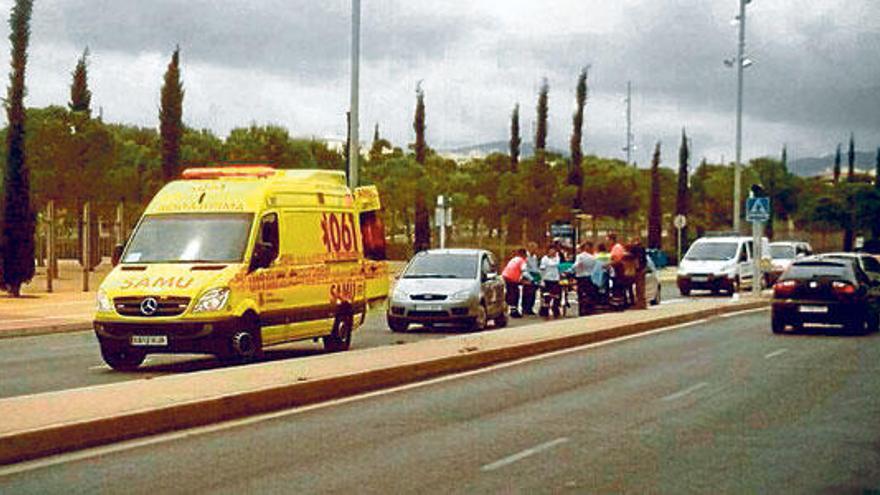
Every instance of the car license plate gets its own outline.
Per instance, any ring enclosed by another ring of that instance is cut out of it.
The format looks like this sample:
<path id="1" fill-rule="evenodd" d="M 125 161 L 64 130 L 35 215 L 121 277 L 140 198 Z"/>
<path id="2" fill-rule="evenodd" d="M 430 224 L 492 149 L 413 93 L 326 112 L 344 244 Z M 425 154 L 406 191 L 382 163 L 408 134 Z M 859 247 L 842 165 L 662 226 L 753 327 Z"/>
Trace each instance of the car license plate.
<path id="1" fill-rule="evenodd" d="M 131 338 L 130 342 L 132 346 L 167 346 L 168 344 L 167 336 L 163 335 L 148 336 L 134 335 Z"/>
<path id="2" fill-rule="evenodd" d="M 708 277 L 706 276 L 694 276 L 693 278 L 692 276 L 692 281 L 697 282 L 706 282 L 708 281 Z"/>
<path id="3" fill-rule="evenodd" d="M 442 309 L 440 305 L 428 304 L 424 304 L 420 305 L 417 305 L 416 308 L 419 311 L 439 311 Z"/>
<path id="4" fill-rule="evenodd" d="M 804 313 L 828 313 L 828 307 L 824 306 L 811 306 L 806 305 L 802 306 L 799 306 L 799 312 Z"/>

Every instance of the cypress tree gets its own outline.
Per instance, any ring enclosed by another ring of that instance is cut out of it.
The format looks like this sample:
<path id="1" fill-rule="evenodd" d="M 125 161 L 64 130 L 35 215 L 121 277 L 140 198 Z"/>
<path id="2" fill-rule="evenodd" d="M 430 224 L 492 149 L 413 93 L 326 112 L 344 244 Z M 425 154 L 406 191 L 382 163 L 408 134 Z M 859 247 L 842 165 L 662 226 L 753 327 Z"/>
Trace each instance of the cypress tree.
<path id="1" fill-rule="evenodd" d="M 848 172 L 847 181 L 852 183 L 855 179 L 855 153 L 854 136 L 851 132 L 849 143 L 848 154 Z"/>
<path id="2" fill-rule="evenodd" d="M 183 130 L 182 125 L 182 117 L 184 93 L 180 72 L 179 61 L 179 54 L 180 50 L 178 45 L 174 51 L 164 76 L 164 81 L 161 91 L 161 107 L 159 113 L 163 180 L 169 181 L 176 177 L 179 171 L 180 149 L 180 143 Z"/>
<path id="3" fill-rule="evenodd" d="M 856 219 L 856 208 L 854 195 L 852 189 L 847 189 L 846 194 L 847 213 L 850 220 L 845 224 L 844 235 L 844 251 L 853 251 L 855 242 L 855 232 L 854 227 Z M 847 182 L 850 183 L 855 180 L 854 164 L 855 160 L 854 136 L 851 132 L 848 149 L 848 169 Z"/>
<path id="4" fill-rule="evenodd" d="M 518 165 L 520 154 L 521 139 L 520 135 L 519 112 L 519 104 L 517 103 L 514 108 L 511 117 L 510 140 L 509 144 L 510 152 L 510 171 L 513 173 L 517 173 Z"/>
<path id="5" fill-rule="evenodd" d="M 88 116 L 92 115 L 90 106 L 92 94 L 88 86 L 87 59 L 89 52 L 87 47 L 81 56 L 78 60 L 75 68 L 72 74 L 72 82 L 70 90 L 71 94 L 71 100 L 68 106 L 72 112 L 81 112 Z"/>
<path id="6" fill-rule="evenodd" d="M 378 122 L 376 122 L 374 127 L 373 144 L 377 143 L 380 139 L 379 126 Z"/>
<path id="7" fill-rule="evenodd" d="M 82 156 L 89 143 L 83 141 L 80 134 L 76 134 L 78 126 L 89 120 L 91 115 L 91 100 L 92 94 L 88 85 L 88 59 L 89 51 L 87 47 L 76 63 L 74 70 L 71 74 L 70 99 L 68 106 L 73 115 L 73 129 L 74 133 L 71 137 L 75 142 L 77 153 L 73 158 L 72 166 L 85 173 L 86 165 L 83 161 Z M 87 266 L 91 270 L 100 263 L 100 252 L 97 211 L 93 207 L 90 212 L 89 225 L 90 240 L 89 241 L 90 251 L 87 256 L 81 254 L 80 261 L 83 266 Z M 82 212 L 85 201 L 89 200 L 91 188 L 85 186 L 76 188 L 77 191 L 82 191 L 86 192 L 86 198 L 78 195 L 74 199 L 77 215 L 77 222 L 79 246 L 83 247 L 82 238 L 84 225 Z"/>
<path id="8" fill-rule="evenodd" d="M 10 15 L 11 67 L 10 82 L 5 103 L 7 114 L 8 127 L 6 137 L 7 151 L 4 181 L 5 191 L 3 209 L 4 214 L 3 237 L 4 252 L 2 270 L 2 284 L 14 298 L 20 296 L 21 286 L 32 279 L 35 271 L 35 252 L 34 248 L 35 216 L 30 203 L 30 188 L 25 145 L 25 124 L 26 116 L 24 104 L 25 88 L 25 73 L 30 32 L 29 26 L 33 4 L 33 0 L 16 0 Z"/>
<path id="9" fill-rule="evenodd" d="M 679 154 L 679 165 L 677 181 L 676 215 L 682 215 L 687 217 L 689 213 L 689 190 L 688 185 L 689 163 L 689 147 L 685 129 L 682 127 L 682 136 Z M 687 226 L 681 230 L 682 248 L 683 252 L 687 247 Z"/>
<path id="10" fill-rule="evenodd" d="M 522 140 L 520 135 L 519 112 L 519 104 L 517 103 L 514 108 L 511 115 L 510 134 L 509 148 L 510 155 L 509 171 L 514 181 L 519 167 L 519 159 L 521 152 L 520 148 Z M 523 222 L 520 213 L 514 208 L 508 213 L 507 230 L 507 245 L 513 246 L 521 242 L 523 230 Z"/>
<path id="11" fill-rule="evenodd" d="M 429 214 L 426 203 L 426 199 L 420 184 L 415 200 L 415 227 L 414 254 L 430 248 L 430 239 L 431 231 Z M 416 90 L 416 107 L 413 125 L 416 136 L 414 149 L 416 162 L 422 167 L 426 164 L 427 148 L 425 140 L 425 116 L 424 93 L 419 83 Z"/>
<path id="12" fill-rule="evenodd" d="M 661 249 L 662 239 L 662 229 L 661 224 L 662 220 L 661 201 L 660 174 L 659 170 L 661 149 L 661 144 L 659 141 L 656 145 L 652 160 L 651 169 L 651 192 L 648 219 L 648 248 Z"/>
<path id="13" fill-rule="evenodd" d="M 573 118 L 573 130 L 570 144 L 571 162 L 567 178 L 567 184 L 577 188 L 577 192 L 572 204 L 572 208 L 577 209 L 581 209 L 583 204 L 583 197 L 584 191 L 582 161 L 583 160 L 582 143 L 582 133 L 584 117 L 584 109 L 587 98 L 587 69 L 583 68 L 578 79 L 576 90 L 576 108 Z"/>
<path id="14" fill-rule="evenodd" d="M 545 77 L 540 88 L 537 109 L 537 123 L 535 139 L 535 150 L 537 162 L 543 164 L 545 159 L 546 142 L 548 129 L 548 111 L 549 87 L 547 79 Z"/>
<path id="15" fill-rule="evenodd" d="M 837 147 L 834 161 L 833 176 L 833 182 L 836 186 L 839 182 L 841 171 L 841 144 L 838 144 Z"/>

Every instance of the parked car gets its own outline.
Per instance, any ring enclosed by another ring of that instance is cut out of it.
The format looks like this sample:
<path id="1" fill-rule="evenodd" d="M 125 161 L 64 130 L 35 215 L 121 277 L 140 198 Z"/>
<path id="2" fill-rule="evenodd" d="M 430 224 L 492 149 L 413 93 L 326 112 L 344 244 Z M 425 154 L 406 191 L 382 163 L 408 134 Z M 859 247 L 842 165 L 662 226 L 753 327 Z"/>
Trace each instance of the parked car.
<path id="1" fill-rule="evenodd" d="M 440 249 L 420 252 L 411 259 L 392 290 L 386 315 L 389 328 L 396 333 L 406 331 L 410 324 L 463 324 L 474 330 L 485 330 L 490 319 L 496 327 L 504 327 L 507 323 L 507 306 L 505 302 L 505 286 L 497 270 L 495 259 L 489 251 L 474 249 Z"/>
<path id="2" fill-rule="evenodd" d="M 772 332 L 780 333 L 791 327 L 795 330 L 801 330 L 805 324 L 819 324 L 840 325 L 850 332 L 876 331 L 880 322 L 880 282 L 871 279 L 859 266 L 855 260 L 826 257 L 811 257 L 794 261 L 775 284 L 772 305 Z"/>
<path id="3" fill-rule="evenodd" d="M 679 264 L 677 282 L 681 294 L 687 296 L 693 290 L 709 290 L 715 293 L 722 291 L 732 294 L 738 291 L 742 285 L 752 283 L 754 271 L 752 237 L 730 236 L 728 237 L 703 237 L 693 243 Z M 769 262 L 769 244 L 766 238 L 763 238 L 762 258 Z"/>
<path id="4" fill-rule="evenodd" d="M 778 241 L 769 244 L 771 264 L 771 268 L 768 272 L 766 281 L 768 286 L 776 282 L 781 274 L 789 267 L 793 260 L 812 255 L 813 250 L 809 243 L 800 241 Z"/>

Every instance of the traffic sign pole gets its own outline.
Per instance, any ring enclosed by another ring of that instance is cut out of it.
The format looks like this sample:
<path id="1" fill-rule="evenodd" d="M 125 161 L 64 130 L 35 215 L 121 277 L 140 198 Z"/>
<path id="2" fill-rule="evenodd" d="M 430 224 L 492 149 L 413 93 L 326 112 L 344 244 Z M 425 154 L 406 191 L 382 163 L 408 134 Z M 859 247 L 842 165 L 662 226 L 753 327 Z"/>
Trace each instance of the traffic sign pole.
<path id="1" fill-rule="evenodd" d="M 761 264 L 763 257 L 763 246 L 762 242 L 763 234 L 763 226 L 765 222 L 769 221 L 771 213 L 770 205 L 770 201 L 768 197 L 752 197 L 747 199 L 746 210 L 747 220 L 752 223 L 753 237 L 753 266 L 752 289 L 753 293 L 757 295 L 761 293 L 761 286 L 763 279 L 763 273 Z"/>

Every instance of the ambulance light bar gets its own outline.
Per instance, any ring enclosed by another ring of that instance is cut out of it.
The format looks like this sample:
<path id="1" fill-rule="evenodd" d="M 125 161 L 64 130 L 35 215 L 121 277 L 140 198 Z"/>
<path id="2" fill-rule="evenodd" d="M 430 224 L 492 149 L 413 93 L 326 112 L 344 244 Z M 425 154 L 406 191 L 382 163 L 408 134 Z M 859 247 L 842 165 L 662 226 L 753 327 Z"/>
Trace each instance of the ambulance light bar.
<path id="1" fill-rule="evenodd" d="M 231 178 L 265 178 L 270 177 L 276 174 L 276 169 L 269 165 L 241 165 L 214 167 L 201 167 L 185 169 L 182 174 L 182 179 L 197 180 Z"/>

